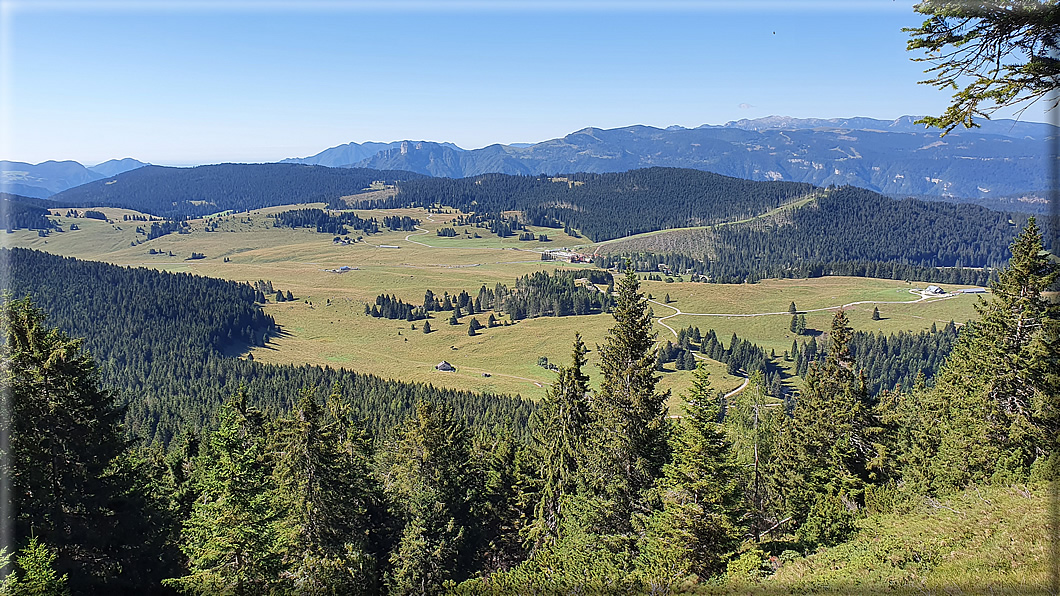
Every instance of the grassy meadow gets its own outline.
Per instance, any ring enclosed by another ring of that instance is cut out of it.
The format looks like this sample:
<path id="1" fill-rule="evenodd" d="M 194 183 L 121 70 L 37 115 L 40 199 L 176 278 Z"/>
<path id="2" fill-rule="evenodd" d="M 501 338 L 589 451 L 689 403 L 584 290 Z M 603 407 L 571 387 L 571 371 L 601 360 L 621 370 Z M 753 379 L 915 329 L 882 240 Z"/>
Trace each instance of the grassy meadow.
<path id="1" fill-rule="evenodd" d="M 28 247 L 63 255 L 244 281 L 269 280 L 276 289 L 294 294 L 295 302 L 269 303 L 265 308 L 282 330 L 267 346 L 250 351 L 256 360 L 269 363 L 307 363 L 338 367 L 454 388 L 541 398 L 556 373 L 537 365 L 542 355 L 555 364 L 566 365 L 575 331 L 581 333 L 589 349 L 590 375 L 595 377 L 596 349 L 614 320 L 608 315 L 532 319 L 488 329 L 471 338 L 467 333 L 469 316 L 453 327 L 443 318 L 431 318 L 432 334 L 422 334 L 422 324 L 366 317 L 363 306 L 382 292 L 419 305 L 427 288 L 439 295 L 465 290 L 474 295 L 482 285 L 513 284 L 517 277 L 542 269 L 589 266 L 541 260 L 542 251 L 585 246 L 587 241 L 550 228 L 532 228 L 532 232 L 548 234 L 549 242 L 500 238 L 481 227 L 455 226 L 457 237 L 439 237 L 435 231 L 449 226 L 459 213 L 429 213 L 421 209 L 376 211 L 356 209 L 361 218 L 406 215 L 421 220 L 422 231 L 378 233 L 350 245 L 334 245 L 333 236 L 308 229 L 275 228 L 269 215 L 297 207 L 323 207 L 315 204 L 278 207 L 189 221 L 190 234 L 171 234 L 149 241 L 136 228 L 150 229 L 150 222 L 124 221 L 122 217 L 140 215 L 124 209 L 101 208 L 111 221 L 64 217 L 65 209 L 52 210 L 64 230 L 42 238 L 30 231 L 3 234 L 4 245 Z M 643 290 L 661 303 L 668 293 L 673 307 L 651 304 L 657 318 L 683 312 L 664 321 L 675 329 L 694 325 L 705 331 L 712 328 L 726 341 L 733 332 L 781 355 L 791 344 L 789 302 L 795 301 L 810 329 L 827 331 L 834 310 L 824 310 L 855 302 L 866 302 L 848 308 L 855 329 L 889 332 L 929 329 L 932 323 L 962 322 L 974 316 L 974 295 L 910 303 L 918 298 L 908 290 L 926 285 L 892 280 L 832 277 L 806 280 L 768 280 L 755 284 L 719 284 L 643 281 Z M 663 374 L 662 386 L 673 391 L 675 408 L 690 382 L 690 372 L 671 370 Z M 740 386 L 742 379 L 727 375 L 722 363 L 709 362 L 714 386 L 727 391 Z M 437 372 L 433 366 L 444 359 L 456 366 L 456 372 Z M 658 323 L 659 340 L 674 339 L 672 332 Z M 880 307 L 882 320 L 871 321 L 873 305 Z M 324 271 L 344 266 L 352 269 L 341 274 Z M 187 260 L 192 252 L 205 254 L 205 259 Z M 489 315 L 476 315 L 484 324 Z"/>

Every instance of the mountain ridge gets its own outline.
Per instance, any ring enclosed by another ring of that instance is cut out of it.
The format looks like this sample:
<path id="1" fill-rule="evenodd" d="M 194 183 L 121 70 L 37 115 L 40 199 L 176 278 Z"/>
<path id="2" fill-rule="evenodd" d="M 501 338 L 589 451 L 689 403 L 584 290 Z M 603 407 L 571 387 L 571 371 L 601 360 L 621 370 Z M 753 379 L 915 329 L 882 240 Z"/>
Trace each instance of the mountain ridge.
<path id="1" fill-rule="evenodd" d="M 609 129 L 586 127 L 559 138 L 546 140 L 529 146 L 492 145 L 478 149 L 456 151 L 434 142 L 403 143 L 404 151 L 389 149 L 352 165 L 363 168 L 406 170 L 437 177 L 459 178 L 489 173 L 519 174 L 523 175 L 616 172 L 655 166 L 697 169 L 745 179 L 806 182 L 819 186 L 852 185 L 891 195 L 923 195 L 953 198 L 985 198 L 1041 191 L 1049 186 L 1045 175 L 1046 135 L 1056 132 L 1049 124 L 992 121 L 982 129 L 956 131 L 945 137 L 912 122 L 916 117 L 906 116 L 892 121 L 863 118 L 837 119 L 797 119 L 782 117 L 736 121 L 719 126 L 664 129 L 641 125 Z"/>
<path id="2" fill-rule="evenodd" d="M 29 197 L 42 199 L 74 187 L 129 171 L 149 164 L 130 158 L 109 160 L 88 168 L 77 161 L 69 160 L 50 160 L 34 164 L 0 159 L 0 191 Z"/>

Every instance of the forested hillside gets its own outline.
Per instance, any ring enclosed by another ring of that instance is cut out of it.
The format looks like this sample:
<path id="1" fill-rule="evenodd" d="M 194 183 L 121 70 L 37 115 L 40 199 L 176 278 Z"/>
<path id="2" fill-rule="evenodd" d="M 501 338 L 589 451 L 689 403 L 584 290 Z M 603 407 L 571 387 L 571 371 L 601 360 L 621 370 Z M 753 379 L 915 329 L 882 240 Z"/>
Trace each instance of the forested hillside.
<path id="1" fill-rule="evenodd" d="M 461 419 L 474 426 L 504 426 L 523 432 L 532 406 L 516 398 L 488 396 L 391 381 L 349 371 L 307 366 L 271 366 L 222 355 L 249 345 L 264 345 L 269 335 L 277 332 L 271 319 L 255 304 L 256 290 L 249 285 L 198 276 L 120 267 L 103 263 L 76 260 L 25 249 L 1 249 L 0 258 L 10 267 L 9 287 L 15 297 L 30 296 L 38 306 L 47 311 L 52 322 L 75 337 L 85 337 L 85 346 L 100 363 L 105 385 L 120 394 L 127 407 L 125 419 L 129 431 L 146 439 L 167 442 L 182 431 L 205 427 L 221 402 L 243 385 L 254 404 L 281 412 L 289 408 L 304 387 L 327 392 L 336 382 L 354 413 L 379 432 L 393 428 L 408 415 L 415 401 L 427 398 L 450 404 Z"/>
<path id="2" fill-rule="evenodd" d="M 815 187 L 808 184 L 779 182 L 754 182 L 696 170 L 665 168 L 648 168 L 619 173 L 599 174 L 572 174 L 558 178 L 493 174 L 462 179 L 428 178 L 401 182 L 397 195 L 389 199 L 373 202 L 372 206 L 384 208 L 443 205 L 464 211 L 498 215 L 506 211 L 520 211 L 527 222 L 533 225 L 574 228 L 594 241 L 601 241 L 637 233 L 669 228 L 706 225 L 757 215 L 812 193 Z"/>
<path id="3" fill-rule="evenodd" d="M 1005 263 L 1008 253 L 1002 248 L 1009 245 L 1028 216 L 999 212 L 974 205 L 890 199 L 876 193 L 851 186 L 827 191 L 808 205 L 755 221 L 703 230 L 690 230 L 604 247 L 617 253 L 596 263 L 599 267 L 622 263 L 629 255 L 646 270 L 663 261 L 676 271 L 690 270 L 720 282 L 754 281 L 771 277 L 817 277 L 823 275 L 851 275 L 898 279 L 913 279 L 982 284 L 989 280 L 989 270 Z M 649 249 L 653 254 L 623 253 L 622 247 Z"/>
<path id="4" fill-rule="evenodd" d="M 119 206 L 172 219 L 195 217 L 227 210 L 243 211 L 278 205 L 327 201 L 362 192 L 374 181 L 413 180 L 424 176 L 409 172 L 338 168 L 297 164 L 219 164 L 189 168 L 146 166 L 113 177 L 88 183 L 56 194 L 51 198 L 65 204 L 85 206 Z"/>
<path id="5" fill-rule="evenodd" d="M 47 207 L 48 201 L 6 193 L 0 193 L 0 229 L 7 230 L 23 229 L 40 230 L 46 231 L 55 228 L 56 224 L 48 219 L 49 212 Z"/>

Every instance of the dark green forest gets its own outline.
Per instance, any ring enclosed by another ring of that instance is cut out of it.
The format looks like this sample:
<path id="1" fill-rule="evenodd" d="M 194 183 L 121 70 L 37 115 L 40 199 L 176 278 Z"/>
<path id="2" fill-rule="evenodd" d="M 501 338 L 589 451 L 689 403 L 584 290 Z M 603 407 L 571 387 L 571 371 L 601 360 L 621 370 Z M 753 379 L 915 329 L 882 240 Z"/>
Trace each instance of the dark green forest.
<path id="1" fill-rule="evenodd" d="M 950 283 L 987 284 L 993 269 L 1005 263 L 1009 255 L 1004 249 L 1027 221 L 1027 215 L 997 212 L 973 205 L 891 199 L 856 187 L 842 187 L 823 194 L 812 203 L 773 220 L 719 227 L 696 236 L 698 250 L 663 254 L 614 255 L 596 259 L 599 267 L 613 266 L 630 257 L 640 270 L 657 270 L 658 263 L 666 263 L 673 271 L 694 273 L 724 284 L 773 278 L 849 275 L 896 279 L 914 279 Z"/>
<path id="2" fill-rule="evenodd" d="M 888 391 L 907 389 L 932 383 L 938 371 L 950 355 L 958 334 L 956 325 L 951 321 L 940 332 L 933 323 L 931 330 L 913 333 L 905 331 L 885 336 L 881 333 L 853 332 L 847 347 L 852 357 L 865 378 L 869 392 L 874 395 Z M 792 349 L 784 356 L 794 363 L 793 373 L 804 377 L 816 362 L 827 358 L 828 345 L 818 344 L 816 336 L 804 341 L 793 340 Z"/>
<path id="3" fill-rule="evenodd" d="M 314 228 L 317 232 L 335 235 L 345 235 L 349 233 L 348 227 L 368 234 L 377 233 L 380 229 L 379 224 L 374 218 L 362 219 L 352 212 L 332 213 L 319 209 L 296 209 L 277 213 L 274 217 L 273 227 L 306 228 Z"/>
<path id="4" fill-rule="evenodd" d="M 763 265 L 759 266 L 733 262 L 729 268 L 716 267 L 711 261 L 676 253 L 635 252 L 596 256 L 593 263 L 598 267 L 605 268 L 620 267 L 627 261 L 631 261 L 639 272 L 655 272 L 667 269 L 676 275 L 690 275 L 690 281 L 722 283 L 751 283 L 770 278 L 814 278 L 834 275 L 839 276 L 868 277 L 883 279 L 914 280 L 938 283 L 985 286 L 996 277 L 996 270 L 992 268 L 979 269 L 963 268 L 939 268 L 891 263 L 846 261 L 807 263 L 793 263 L 788 266 Z"/>
<path id="5" fill-rule="evenodd" d="M 570 359 L 533 413 L 521 433 L 466 415 L 470 405 L 511 403 L 382 381 L 387 396 L 370 400 L 371 377 L 348 378 L 322 371 L 266 387 L 269 401 L 215 377 L 211 382 L 228 389 L 223 405 L 200 411 L 201 431 L 183 433 L 168 444 L 129 441 L 121 397 L 107 390 L 94 357 L 27 300 L 6 302 L 4 312 L 4 389 L 10 394 L 8 427 L 13 529 L 18 548 L 4 588 L 15 593 L 157 593 L 169 590 L 192 594 L 501 594 L 595 592 L 656 593 L 725 586 L 726 578 L 759 576 L 774 557 L 842 543 L 855 532 L 858 519 L 973 487 L 1056 479 L 1060 444 L 1060 306 L 1044 295 L 1060 278 L 1060 268 L 1042 249 L 1040 232 L 1032 219 L 1011 245 L 1012 257 L 979 307 L 979 316 L 952 339 L 952 351 L 930 386 L 920 382 L 876 394 L 871 389 L 857 356 L 888 352 L 877 337 L 856 339 L 843 310 L 837 313 L 816 357 L 808 360 L 805 380 L 782 408 L 766 398 L 760 375 L 726 404 L 699 366 L 683 412 L 671 418 L 655 367 L 658 357 L 651 313 L 634 270 L 615 282 L 613 325 L 599 348 L 599 369 L 587 371 L 585 343 L 575 334 Z M 157 273 L 159 285 L 181 281 L 189 286 L 164 300 L 220 300 L 229 322 L 248 306 L 241 289 Z M 7 257 L 72 273 L 77 262 L 14 250 Z M 209 346 L 221 322 L 196 319 L 181 330 Z M 167 309 L 145 288 L 109 296 L 132 309 L 139 300 Z M 406 400 L 402 416 L 390 418 L 394 432 L 380 432 L 373 418 L 391 413 L 390 400 Z M 144 389 L 136 397 L 178 409 L 186 402 Z M 78 277 L 55 296 L 91 296 Z M 181 384 L 223 370 L 174 371 Z M 120 320 L 115 308 L 98 312 L 98 321 Z M 923 347 L 937 339 L 910 338 L 896 343 Z M 276 379 L 263 367 L 240 370 Z M 598 375 L 599 390 L 590 390 L 591 376 Z"/>
<path id="6" fill-rule="evenodd" d="M 554 182 L 550 176 L 523 176 L 491 174 L 459 179 L 425 178 L 399 182 L 397 196 L 367 203 L 375 208 L 421 207 L 428 208 L 438 204 L 477 214 L 481 221 L 499 220 L 504 211 L 520 211 L 526 222 L 533 225 L 574 229 L 597 242 L 639 233 L 669 228 L 705 225 L 754 216 L 812 193 L 816 188 L 805 183 L 748 181 L 697 170 L 670 168 L 647 168 L 618 173 L 597 174 L 581 173 L 565 175 L 561 181 Z"/>
<path id="7" fill-rule="evenodd" d="M 6 193 L 0 193 L 0 229 L 7 231 L 22 229 L 39 230 L 45 233 L 57 227 L 55 223 L 48 219 L 49 212 L 48 207 L 49 203 L 45 200 L 32 198 Z"/>
<path id="8" fill-rule="evenodd" d="M 170 219 L 194 218 L 227 210 L 242 211 L 296 203 L 327 202 L 340 197 L 364 192 L 373 181 L 413 180 L 425 177 L 417 173 L 356 168 L 332 168 L 312 165 L 271 163 L 267 164 L 223 164 L 181 168 L 149 165 L 108 178 L 81 185 L 54 195 L 50 198 L 63 206 L 104 206 L 123 207 Z"/>
<path id="9" fill-rule="evenodd" d="M 585 269 L 573 271 L 556 269 L 552 272 L 540 271 L 519 277 L 513 287 L 499 283 L 491 289 L 483 285 L 475 295 L 464 290 L 452 295 L 447 292 L 437 296 L 430 288 L 426 291 L 422 307 L 407 303 L 393 296 L 384 294 L 377 296 L 374 304 L 365 304 L 365 314 L 376 317 L 414 321 L 429 318 L 432 312 L 447 313 L 452 324 L 456 324 L 461 317 L 492 311 L 507 314 L 512 321 L 545 316 L 556 317 L 595 314 L 609 311 L 612 305 L 613 275 L 608 271 Z M 597 288 L 596 284 L 607 285 L 606 292 Z"/>

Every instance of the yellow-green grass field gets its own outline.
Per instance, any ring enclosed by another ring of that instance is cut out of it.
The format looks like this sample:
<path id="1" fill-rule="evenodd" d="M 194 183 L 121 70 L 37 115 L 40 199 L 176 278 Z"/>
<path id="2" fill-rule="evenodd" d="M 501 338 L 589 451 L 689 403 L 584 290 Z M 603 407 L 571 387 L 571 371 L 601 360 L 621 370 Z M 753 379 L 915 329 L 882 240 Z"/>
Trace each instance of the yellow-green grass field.
<path id="1" fill-rule="evenodd" d="M 67 256 L 211 276 L 238 281 L 270 280 L 276 289 L 293 292 L 295 302 L 269 303 L 265 308 L 283 330 L 268 346 L 251 351 L 257 361 L 273 363 L 306 363 L 341 367 L 391 378 L 424 382 L 461 389 L 541 397 L 556 374 L 537 365 L 540 355 L 559 365 L 567 364 L 574 333 L 579 331 L 591 350 L 589 371 L 596 383 L 596 348 L 614 320 L 608 315 L 533 319 L 485 330 L 475 337 L 467 336 L 468 316 L 452 327 L 445 317 L 431 319 L 432 334 L 422 334 L 422 324 L 366 317 L 363 307 L 381 293 L 392 294 L 408 303 L 421 304 L 426 288 L 439 295 L 503 283 L 512 287 L 517 277 L 543 269 L 589 266 L 541 260 L 541 251 L 585 244 L 585 238 L 574 238 L 552 228 L 532 228 L 532 232 L 549 234 L 550 243 L 497 237 L 481 227 L 456 226 L 458 237 L 440 238 L 434 231 L 447 226 L 459 213 L 430 214 L 420 209 L 376 211 L 355 210 L 361 218 L 406 215 L 421 220 L 422 231 L 376 233 L 353 245 L 334 245 L 333 236 L 308 229 L 275 228 L 269 215 L 296 207 L 285 206 L 190 221 L 191 234 L 171 234 L 149 241 L 136 228 L 150 229 L 150 222 L 122 221 L 125 215 L 140 215 L 123 209 L 101 208 L 112 221 L 62 217 L 66 210 L 54 210 L 64 231 L 42 238 L 29 230 L 0 235 L 5 246 L 24 246 Z M 725 342 L 733 332 L 781 355 L 791 344 L 789 304 L 793 299 L 812 329 L 827 331 L 833 311 L 812 311 L 860 301 L 878 302 L 883 320 L 871 322 L 872 302 L 848 308 L 855 329 L 884 331 L 919 330 L 954 319 L 958 324 L 974 316 L 974 295 L 907 305 L 885 303 L 916 300 L 908 289 L 927 285 L 893 280 L 831 277 L 807 280 L 766 280 L 756 284 L 726 284 L 643 282 L 643 289 L 660 302 L 668 292 L 672 306 L 686 313 L 781 314 L 751 317 L 721 317 L 684 314 L 664 320 L 675 329 L 692 325 L 715 329 Z M 662 386 L 673 391 L 675 408 L 691 379 L 688 371 L 664 372 Z M 738 387 L 743 380 L 726 375 L 723 364 L 709 363 L 714 387 L 727 391 Z M 444 358 L 458 368 L 454 374 L 435 371 L 432 367 Z M 651 304 L 657 317 L 676 312 L 664 305 Z M 660 342 L 674 337 L 668 329 L 656 324 Z M 344 274 L 326 272 L 343 266 L 353 268 Z M 193 252 L 206 254 L 205 259 L 185 260 Z M 477 316 L 484 325 L 489 314 Z M 362 235 L 351 229 L 350 238 Z"/>
<path id="2" fill-rule="evenodd" d="M 674 329 L 697 326 L 703 331 L 713 328 L 724 342 L 734 333 L 780 355 L 791 347 L 796 335 L 790 331 L 791 315 L 786 311 L 794 300 L 799 311 L 805 314 L 808 329 L 823 332 L 829 331 L 836 307 L 848 305 L 845 309 L 852 326 L 856 330 L 889 334 L 901 331 L 919 331 L 929 329 L 933 323 L 941 328 L 951 320 L 959 325 L 976 317 L 975 305 L 979 299 L 975 294 L 958 294 L 952 297 L 921 300 L 919 295 L 909 293 L 911 288 L 923 288 L 929 284 L 896 280 L 850 277 L 827 277 L 795 280 L 764 280 L 756 284 L 706 284 L 702 283 L 642 281 L 642 287 L 660 303 L 669 293 L 670 305 L 652 304 L 653 312 L 662 317 L 674 314 L 678 308 L 683 314 L 666 318 L 664 322 Z M 881 319 L 875 322 L 871 319 L 874 307 L 880 310 Z M 944 289 L 951 292 L 968 286 L 943 285 Z M 759 314 L 759 316 L 704 316 L 711 315 L 738 314 Z M 799 337 L 800 342 L 809 338 Z"/>

